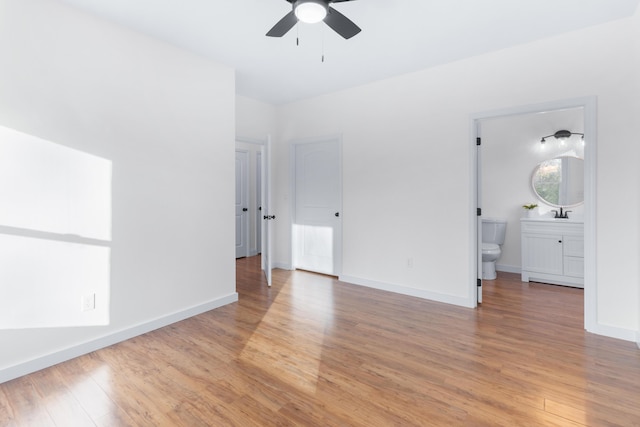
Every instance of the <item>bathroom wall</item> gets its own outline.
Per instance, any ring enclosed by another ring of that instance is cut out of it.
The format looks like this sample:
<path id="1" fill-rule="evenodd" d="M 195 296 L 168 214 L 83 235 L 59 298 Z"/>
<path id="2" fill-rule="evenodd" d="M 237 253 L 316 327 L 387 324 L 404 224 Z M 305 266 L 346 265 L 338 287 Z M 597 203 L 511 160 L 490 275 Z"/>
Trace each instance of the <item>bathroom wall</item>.
<path id="1" fill-rule="evenodd" d="M 531 185 L 531 177 L 534 169 L 540 162 L 562 155 L 571 155 L 583 158 L 584 150 L 580 136 L 573 135 L 564 145 L 552 137 L 547 139 L 544 145 L 540 143 L 541 138 L 562 129 L 583 133 L 583 109 L 575 109 L 484 120 L 481 124 L 482 146 L 481 152 L 482 184 L 482 202 L 483 216 L 501 218 L 508 220 L 505 242 L 502 248 L 502 255 L 495 265 L 499 271 L 520 272 L 521 264 L 520 231 L 520 218 L 526 215 L 522 204 L 538 203 L 538 213 L 542 215 L 551 214 L 550 210 L 555 208 L 545 204 L 536 197 Z M 583 206 L 571 207 L 571 216 L 582 216 L 584 210 Z"/>

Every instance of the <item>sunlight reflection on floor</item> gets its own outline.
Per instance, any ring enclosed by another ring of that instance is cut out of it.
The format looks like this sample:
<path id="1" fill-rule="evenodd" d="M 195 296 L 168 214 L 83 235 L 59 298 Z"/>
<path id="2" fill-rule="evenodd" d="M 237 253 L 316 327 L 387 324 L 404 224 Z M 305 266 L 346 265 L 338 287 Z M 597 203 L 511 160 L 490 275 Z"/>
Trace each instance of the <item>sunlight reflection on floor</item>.
<path id="1" fill-rule="evenodd" d="M 295 272 L 296 275 L 311 275 L 313 280 L 297 281 L 298 285 L 292 285 L 291 280 L 287 282 L 267 311 L 240 354 L 240 359 L 253 365 L 258 368 L 269 371 L 283 381 L 301 391 L 311 394 L 315 393 L 322 355 L 325 330 L 333 325 L 333 287 L 330 278 L 303 272 Z M 293 308 L 289 314 L 280 313 L 284 306 L 281 302 L 286 300 Z M 297 320 L 285 323 L 274 321 L 282 316 Z M 290 352 L 291 347 L 298 350 L 294 353 Z"/>

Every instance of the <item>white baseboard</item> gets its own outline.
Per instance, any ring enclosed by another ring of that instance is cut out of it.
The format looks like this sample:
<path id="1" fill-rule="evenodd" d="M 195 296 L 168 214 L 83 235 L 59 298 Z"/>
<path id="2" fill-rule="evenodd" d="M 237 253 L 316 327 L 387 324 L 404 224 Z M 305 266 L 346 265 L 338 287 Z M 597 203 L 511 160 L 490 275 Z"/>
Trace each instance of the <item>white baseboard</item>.
<path id="1" fill-rule="evenodd" d="M 421 298 L 428 300 L 450 304 L 470 308 L 474 307 L 472 300 L 465 298 L 418 289 L 404 286 L 385 283 L 375 281 L 351 276 L 340 276 L 338 280 L 348 283 L 391 292 Z"/>
<path id="2" fill-rule="evenodd" d="M 286 263 L 274 262 L 272 265 L 273 268 L 276 268 L 286 270 L 293 270 L 293 266 L 289 263 Z"/>
<path id="3" fill-rule="evenodd" d="M 619 339 L 632 342 L 637 342 L 638 336 L 640 333 L 636 331 L 596 323 L 593 329 L 587 329 L 587 332 L 593 333 L 598 335 L 602 335 L 607 337 Z"/>
<path id="4" fill-rule="evenodd" d="M 226 296 L 176 312 L 105 335 L 28 361 L 0 370 L 0 383 L 8 381 L 92 352 L 163 327 L 231 303 L 238 301 L 238 294 L 235 292 Z"/>
<path id="5" fill-rule="evenodd" d="M 521 267 L 517 266 L 506 265 L 496 264 L 496 271 L 506 272 L 511 273 L 521 274 Z"/>

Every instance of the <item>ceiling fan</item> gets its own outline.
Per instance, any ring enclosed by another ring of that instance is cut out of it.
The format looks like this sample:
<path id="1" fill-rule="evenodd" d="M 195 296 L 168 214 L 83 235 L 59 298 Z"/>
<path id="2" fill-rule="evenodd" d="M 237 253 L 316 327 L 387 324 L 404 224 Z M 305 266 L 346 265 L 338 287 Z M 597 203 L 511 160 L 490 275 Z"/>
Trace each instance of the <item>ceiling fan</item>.
<path id="1" fill-rule="evenodd" d="M 292 10 L 273 26 L 266 35 L 272 37 L 283 37 L 299 21 L 310 23 L 314 23 L 324 21 L 331 28 L 344 38 L 348 39 L 358 34 L 361 30 L 355 23 L 336 10 L 330 7 L 330 3 L 345 2 L 354 0 L 285 0 L 292 4 Z"/>

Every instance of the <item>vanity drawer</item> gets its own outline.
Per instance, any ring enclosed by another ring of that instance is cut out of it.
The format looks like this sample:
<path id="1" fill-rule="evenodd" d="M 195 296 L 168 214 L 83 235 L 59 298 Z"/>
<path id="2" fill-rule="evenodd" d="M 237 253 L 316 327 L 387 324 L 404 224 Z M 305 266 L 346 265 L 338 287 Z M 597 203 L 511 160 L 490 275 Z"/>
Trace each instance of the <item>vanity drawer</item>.
<path id="1" fill-rule="evenodd" d="M 584 256 L 584 240 L 583 236 L 578 236 L 565 235 L 563 238 L 563 252 L 565 256 L 582 257 Z"/>
<path id="2" fill-rule="evenodd" d="M 584 278 L 584 258 L 582 257 L 564 256 L 564 275 L 566 276 Z"/>

